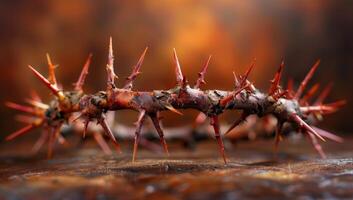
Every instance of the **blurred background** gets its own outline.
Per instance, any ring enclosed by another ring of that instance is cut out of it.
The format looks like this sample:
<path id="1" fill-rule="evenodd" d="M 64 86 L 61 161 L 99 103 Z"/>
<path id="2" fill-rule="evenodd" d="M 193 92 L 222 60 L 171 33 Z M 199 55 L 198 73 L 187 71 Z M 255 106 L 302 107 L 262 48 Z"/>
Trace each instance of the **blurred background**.
<path id="1" fill-rule="evenodd" d="M 83 0 L 67 1 L 41 0 L 22 1 L 15 0 L 0 2 L 0 98 L 1 102 L 0 111 L 0 138 L 23 125 L 14 121 L 15 112 L 2 105 L 7 100 L 22 102 L 24 97 L 28 96 L 31 88 L 37 90 L 44 99 L 50 100 L 50 93 L 28 70 L 27 65 L 31 64 L 41 72 L 47 75 L 46 52 L 50 54 L 54 63 L 59 65 L 56 71 L 57 77 L 66 90 L 72 88 L 89 53 L 93 53 L 93 59 L 85 88 L 88 94 L 104 89 L 106 76 L 105 70 L 109 37 L 112 36 L 116 60 L 115 69 L 120 78 L 119 83 L 130 73 L 131 68 L 147 45 L 149 49 L 142 68 L 142 73 L 136 82 L 135 89 L 141 90 L 166 89 L 173 87 L 175 83 L 172 55 L 172 49 L 176 47 L 183 71 L 190 83 L 194 83 L 198 72 L 209 55 L 213 56 L 207 73 L 205 89 L 231 89 L 233 82 L 232 70 L 239 74 L 243 72 L 253 59 L 257 59 L 256 67 L 250 77 L 258 88 L 267 91 L 269 82 L 283 58 L 286 64 L 283 81 L 284 85 L 290 76 L 298 85 L 314 62 L 321 58 L 321 64 L 311 83 L 321 82 L 321 88 L 330 82 L 334 82 L 334 88 L 327 102 L 345 98 L 349 103 L 339 112 L 327 117 L 322 126 L 337 133 L 352 133 L 351 121 L 353 110 L 352 102 L 353 56 L 353 1 L 315 0 L 310 1 L 300 0 L 293 1 L 273 0 L 266 1 L 258 0 L 243 1 L 225 0 L 211 1 L 205 0 L 191 1 L 179 0 L 157 1 L 103 1 Z M 183 117 L 168 113 L 164 120 L 165 126 L 176 126 L 192 122 L 197 113 L 193 111 L 186 111 Z M 132 124 L 138 114 L 132 111 L 118 111 L 117 120 L 121 123 Z M 237 115 L 227 112 L 223 117 L 225 122 L 229 122 Z"/>

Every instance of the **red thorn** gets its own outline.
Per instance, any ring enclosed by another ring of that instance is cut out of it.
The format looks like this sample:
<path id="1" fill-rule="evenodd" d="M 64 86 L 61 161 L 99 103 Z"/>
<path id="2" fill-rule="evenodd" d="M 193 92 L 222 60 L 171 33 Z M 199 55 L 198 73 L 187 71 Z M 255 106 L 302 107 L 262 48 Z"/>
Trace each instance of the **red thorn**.
<path id="1" fill-rule="evenodd" d="M 308 134 L 311 142 L 317 152 L 319 153 L 320 157 L 324 159 L 327 158 L 327 157 L 323 150 L 321 146 L 318 142 L 316 138 L 314 136 L 310 131 L 307 131 Z"/>
<path id="2" fill-rule="evenodd" d="M 113 143 L 116 147 L 118 152 L 121 153 L 121 149 L 120 146 L 117 141 L 114 135 L 109 127 L 107 122 L 105 118 L 103 117 L 99 119 L 99 123 L 102 127 L 107 136 L 111 139 Z"/>
<path id="3" fill-rule="evenodd" d="M 339 101 L 338 101 L 328 104 L 313 106 L 300 107 L 301 112 L 307 113 L 314 112 L 321 112 L 325 114 L 328 114 L 336 111 L 341 107 L 346 104 L 346 100 L 341 100 Z"/>
<path id="4" fill-rule="evenodd" d="M 93 136 L 95 140 L 99 146 L 105 154 L 110 155 L 112 154 L 112 152 L 109 146 L 104 139 L 100 133 L 94 133 Z"/>
<path id="5" fill-rule="evenodd" d="M 169 156 L 169 152 L 167 144 L 165 140 L 163 131 L 160 125 L 159 116 L 158 118 L 158 114 L 159 113 L 150 115 L 150 117 L 156 130 L 157 131 L 160 138 L 160 142 L 164 149 L 165 153 L 166 153 L 168 157 Z"/>
<path id="6" fill-rule="evenodd" d="M 133 70 L 130 76 L 126 78 L 128 79 L 127 80 L 125 84 L 124 89 L 131 89 L 133 86 L 133 82 L 136 78 L 141 72 L 140 73 L 140 69 L 144 60 L 145 55 L 148 49 L 148 47 L 146 47 L 144 51 L 140 57 L 137 63 L 133 68 Z"/>
<path id="7" fill-rule="evenodd" d="M 240 86 L 244 86 L 247 82 L 248 77 L 250 73 L 254 67 L 256 62 L 256 60 L 255 58 L 249 67 L 246 71 L 242 78 Z"/>
<path id="8" fill-rule="evenodd" d="M 301 102 L 306 103 L 309 101 L 318 90 L 320 85 L 318 83 L 316 84 L 310 88 L 308 92 L 304 96 L 301 100 Z"/>
<path id="9" fill-rule="evenodd" d="M 302 119 L 298 116 L 299 115 L 294 114 L 292 115 L 291 116 L 292 120 L 296 122 L 300 127 L 305 129 L 307 131 L 312 133 L 317 137 L 323 141 L 325 141 L 325 139 L 320 135 L 310 126 Z"/>
<path id="10" fill-rule="evenodd" d="M 228 129 L 225 133 L 224 135 L 227 135 L 229 133 L 237 126 L 246 119 L 249 115 L 247 113 L 243 112 L 240 117 L 240 118 L 237 119 Z"/>
<path id="11" fill-rule="evenodd" d="M 32 99 L 38 102 L 42 102 L 41 98 L 40 97 L 36 91 L 35 90 L 31 90 L 30 95 Z"/>
<path id="12" fill-rule="evenodd" d="M 59 92 L 60 92 L 55 85 L 52 85 L 48 80 L 32 67 L 33 66 L 28 65 L 28 66 L 33 73 L 35 74 L 38 79 L 44 83 L 46 87 L 50 89 L 54 95 L 59 96 Z"/>
<path id="13" fill-rule="evenodd" d="M 33 107 L 26 106 L 11 102 L 5 102 L 5 105 L 10 108 L 20 111 L 28 113 L 35 115 L 37 114 L 37 113 Z"/>
<path id="14" fill-rule="evenodd" d="M 166 108 L 171 111 L 177 114 L 182 115 L 184 114 L 182 113 L 176 109 L 171 105 L 165 105 L 165 109 Z"/>
<path id="15" fill-rule="evenodd" d="M 47 157 L 49 159 L 51 159 L 53 155 L 53 149 L 56 141 L 60 133 L 60 131 L 61 125 L 55 127 L 52 127 L 51 133 L 50 131 L 49 135 L 50 133 L 48 146 Z"/>
<path id="16" fill-rule="evenodd" d="M 220 153 L 222 156 L 225 164 L 227 164 L 227 160 L 226 159 L 224 146 L 220 133 L 220 129 L 219 125 L 218 116 L 212 116 L 211 119 L 211 124 L 213 127 L 215 132 L 215 136 L 217 140 L 220 152 Z"/>
<path id="17" fill-rule="evenodd" d="M 49 135 L 48 134 L 47 130 L 46 130 L 42 132 L 41 135 L 33 146 L 31 150 L 31 152 L 35 154 L 39 152 L 39 151 L 46 141 L 47 140 Z"/>
<path id="18" fill-rule="evenodd" d="M 173 50 L 175 69 L 177 83 L 180 87 L 183 83 L 184 79 L 184 77 L 182 73 L 180 64 L 178 58 L 175 48 Z"/>
<path id="19" fill-rule="evenodd" d="M 146 111 L 142 110 L 139 115 L 138 122 L 137 120 L 135 133 L 134 144 L 133 151 L 132 162 L 134 162 L 137 154 L 138 146 L 138 145 L 140 141 L 140 134 L 143 124 L 145 120 L 145 112 Z"/>
<path id="20" fill-rule="evenodd" d="M 108 60 L 107 67 L 107 89 L 108 91 L 115 87 L 115 83 L 114 82 L 117 77 L 114 71 L 114 61 L 113 50 L 112 41 L 112 37 L 110 37 L 109 44 Z"/>
<path id="21" fill-rule="evenodd" d="M 241 86 L 238 84 L 240 84 L 238 79 L 237 76 L 233 70 L 232 74 L 233 73 L 234 80 L 234 84 L 235 88 L 237 88 Z"/>
<path id="22" fill-rule="evenodd" d="M 9 141 L 14 139 L 19 136 L 23 135 L 27 133 L 36 127 L 37 127 L 37 126 L 33 124 L 29 124 L 31 125 L 28 125 L 24 127 L 9 135 L 4 139 L 7 141 Z"/>
<path id="23" fill-rule="evenodd" d="M 57 85 L 57 82 L 55 74 L 55 70 L 56 66 L 53 64 L 52 63 L 51 59 L 48 53 L 46 54 L 48 65 L 49 73 L 49 77 L 48 79 L 51 84 L 55 86 Z"/>
<path id="24" fill-rule="evenodd" d="M 276 93 L 279 88 L 279 85 L 281 78 L 284 66 L 284 61 L 283 60 L 273 79 L 272 81 L 271 79 L 271 86 L 269 90 L 269 96 L 271 96 Z"/>
<path id="25" fill-rule="evenodd" d="M 275 140 L 274 150 L 274 154 L 277 156 L 278 153 L 279 143 L 281 140 L 281 134 L 282 126 L 283 124 L 279 122 L 278 123 L 276 127 Z"/>
<path id="26" fill-rule="evenodd" d="M 205 79 L 205 76 L 209 63 L 212 56 L 210 55 L 208 59 L 204 65 L 202 70 L 198 73 L 198 77 L 199 76 L 194 87 L 196 89 L 200 88 L 201 85 L 206 83 L 204 79 Z"/>
<path id="27" fill-rule="evenodd" d="M 87 131 L 89 123 L 90 122 L 88 118 L 87 120 L 84 121 L 84 127 L 83 134 L 83 138 L 85 138 Z"/>
<path id="28" fill-rule="evenodd" d="M 220 105 L 224 107 L 225 106 L 237 95 L 243 90 L 250 86 L 250 83 L 245 83 L 247 84 L 238 89 L 232 92 L 227 96 L 220 100 Z"/>
<path id="29" fill-rule="evenodd" d="M 295 99 L 299 100 L 306 87 L 306 86 L 311 78 L 312 78 L 313 75 L 320 63 L 320 60 L 317 60 L 308 73 L 304 79 L 301 83 L 294 97 Z"/>
<path id="30" fill-rule="evenodd" d="M 16 115 L 15 118 L 15 120 L 23 123 L 30 124 L 31 124 L 37 120 L 39 120 L 38 118 L 30 116 L 24 115 Z"/>
<path id="31" fill-rule="evenodd" d="M 85 80 L 88 73 L 89 67 L 91 62 L 92 54 L 93 53 L 90 53 L 83 67 L 79 77 L 76 83 L 74 83 L 75 89 L 77 91 L 82 91 Z"/>
<path id="32" fill-rule="evenodd" d="M 199 112 L 199 113 L 195 119 L 193 127 L 195 128 L 200 125 L 202 124 L 206 121 L 207 117 L 203 112 Z"/>
<path id="33" fill-rule="evenodd" d="M 332 88 L 333 84 L 334 83 L 330 82 L 319 95 L 317 99 L 313 105 L 318 105 L 322 104 L 330 92 Z"/>
<path id="34" fill-rule="evenodd" d="M 327 131 L 314 126 L 312 128 L 318 133 L 322 136 L 331 140 L 339 143 L 343 143 L 344 139 L 343 138 L 336 135 Z"/>

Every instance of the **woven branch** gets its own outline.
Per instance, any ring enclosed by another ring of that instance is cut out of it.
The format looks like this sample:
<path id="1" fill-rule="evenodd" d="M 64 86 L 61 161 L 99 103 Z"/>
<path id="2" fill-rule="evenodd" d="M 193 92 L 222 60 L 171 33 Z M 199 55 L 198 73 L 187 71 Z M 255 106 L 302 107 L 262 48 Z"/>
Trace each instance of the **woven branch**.
<path id="1" fill-rule="evenodd" d="M 173 54 L 177 86 L 169 90 L 133 91 L 133 83 L 139 74 L 147 49 L 145 49 L 122 88 L 117 87 L 115 83 L 116 75 L 114 71 L 114 60 L 112 42 L 110 38 L 107 68 L 107 87 L 105 91 L 100 91 L 94 94 L 85 94 L 83 90 L 84 81 L 87 74 L 92 55 L 89 56 L 77 81 L 73 91 L 60 90 L 57 86 L 54 70 L 54 66 L 48 54 L 49 78 L 47 79 L 32 67 L 28 66 L 36 77 L 46 85 L 56 97 L 48 104 L 43 103 L 37 94 L 32 94 L 32 98 L 27 100 L 30 106 L 21 105 L 10 102 L 5 103 L 9 107 L 21 111 L 28 115 L 19 117 L 28 125 L 5 138 L 11 140 L 30 131 L 35 128 L 42 126 L 45 130 L 37 143 L 37 147 L 47 141 L 49 144 L 48 157 L 52 157 L 52 149 L 55 142 L 66 143 L 59 131 L 65 123 L 73 123 L 83 120 L 84 126 L 83 136 L 85 136 L 90 122 L 97 122 L 114 144 L 119 153 L 120 147 L 107 122 L 106 115 L 107 111 L 125 110 L 125 109 L 138 111 L 139 115 L 136 125 L 132 160 L 135 160 L 140 139 L 141 130 L 146 118 L 150 118 L 159 136 L 161 145 L 168 156 L 170 154 L 164 137 L 164 133 L 161 127 L 159 114 L 163 111 L 171 111 L 177 114 L 182 114 L 180 110 L 185 109 L 194 109 L 199 111 L 209 118 L 214 130 L 215 137 L 218 143 L 221 154 L 226 164 L 226 158 L 222 141 L 218 116 L 226 110 L 234 110 L 241 111 L 242 115 L 230 127 L 226 134 L 245 120 L 250 115 L 264 116 L 271 115 L 278 119 L 275 140 L 275 150 L 282 136 L 282 128 L 284 123 L 290 123 L 301 132 L 308 135 L 313 145 L 323 158 L 325 155 L 317 139 L 325 141 L 325 137 L 332 140 L 339 137 L 322 130 L 312 127 L 305 121 L 309 116 L 320 120 L 324 114 L 332 113 L 345 104 L 344 100 L 328 104 L 322 104 L 328 94 L 331 86 L 324 89 L 314 104 L 310 105 L 310 99 L 318 89 L 318 85 L 314 86 L 303 96 L 306 87 L 321 61 L 315 63 L 296 91 L 294 91 L 291 81 L 286 89 L 280 86 L 281 77 L 284 67 L 283 61 L 271 82 L 270 90 L 266 94 L 258 90 L 247 78 L 255 65 L 255 60 L 243 75 L 234 75 L 235 82 L 232 91 L 212 90 L 204 90 L 200 88 L 205 82 L 205 76 L 211 56 L 201 70 L 195 86 L 191 87 L 183 74 L 175 49 Z M 100 135 L 95 138 L 97 142 L 104 146 L 104 141 Z"/>

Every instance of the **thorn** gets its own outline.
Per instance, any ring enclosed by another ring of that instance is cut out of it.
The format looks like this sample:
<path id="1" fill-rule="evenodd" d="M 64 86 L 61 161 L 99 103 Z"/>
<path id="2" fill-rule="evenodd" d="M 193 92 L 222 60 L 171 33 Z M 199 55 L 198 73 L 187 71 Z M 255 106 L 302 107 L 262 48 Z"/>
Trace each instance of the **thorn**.
<path id="1" fill-rule="evenodd" d="M 56 81 L 55 71 L 54 71 L 56 67 L 54 64 L 53 65 L 50 57 L 48 53 L 46 54 L 48 65 L 49 77 L 48 79 L 51 84 L 55 86 L 57 85 L 57 79 Z"/>
<path id="2" fill-rule="evenodd" d="M 210 55 L 208 58 L 208 59 L 204 65 L 202 70 L 198 73 L 198 77 L 199 76 L 194 87 L 196 89 L 201 88 L 199 87 L 203 84 L 206 84 L 205 79 L 204 81 L 205 77 L 205 76 L 209 63 L 212 56 Z"/>
<path id="3" fill-rule="evenodd" d="M 109 146 L 104 139 L 100 133 L 94 133 L 93 136 L 95 140 L 99 146 L 105 154 L 110 155 L 112 154 L 112 152 Z"/>
<path id="4" fill-rule="evenodd" d="M 184 77 L 182 73 L 179 61 L 177 55 L 175 48 L 173 50 L 174 54 L 174 58 L 175 70 L 177 83 L 180 87 L 183 83 L 184 79 Z"/>
<path id="5" fill-rule="evenodd" d="M 250 73 L 254 67 L 256 62 L 256 60 L 255 58 L 243 76 L 241 82 L 240 86 L 244 86 L 247 82 L 248 77 Z"/>
<path id="6" fill-rule="evenodd" d="M 33 146 L 31 150 L 32 153 L 34 154 L 38 153 L 41 148 L 44 144 L 48 138 L 48 134 L 47 130 L 44 130 L 41 134 L 41 135 Z"/>
<path id="7" fill-rule="evenodd" d="M 284 61 L 283 60 L 273 79 L 272 81 L 271 79 L 271 86 L 269 90 L 269 96 L 271 96 L 276 93 L 280 86 L 279 86 L 283 70 L 284 66 Z"/>
<path id="8" fill-rule="evenodd" d="M 37 115 L 37 113 L 33 107 L 26 106 L 11 102 L 7 101 L 9 102 L 5 102 L 5 104 L 6 106 L 15 110 L 21 111 L 27 113 L 34 114 L 32 115 Z"/>
<path id="9" fill-rule="evenodd" d="M 114 88 L 115 88 L 115 84 L 114 82 L 117 77 L 114 71 L 114 61 L 113 50 L 112 41 L 112 37 L 110 37 L 109 46 L 108 58 L 107 69 L 107 90 L 109 91 Z"/>
<path id="10" fill-rule="evenodd" d="M 282 126 L 283 124 L 279 122 L 278 123 L 276 127 L 275 139 L 274 152 L 274 153 L 277 158 L 278 153 L 279 143 L 281 140 L 281 134 Z"/>
<path id="11" fill-rule="evenodd" d="M 113 143 L 116 147 L 118 152 L 121 153 L 121 149 L 120 146 L 117 141 L 114 135 L 108 125 L 106 120 L 104 116 L 102 116 L 99 120 L 98 118 L 99 122 L 98 120 L 99 123 L 102 127 L 107 136 L 111 139 Z"/>
<path id="12" fill-rule="evenodd" d="M 35 74 L 38 79 L 44 83 L 46 87 L 48 87 L 54 95 L 59 96 L 60 96 L 59 92 L 60 92 L 58 88 L 54 85 L 53 85 L 44 77 L 37 71 L 31 66 L 29 64 L 28 66 L 33 73 Z"/>
<path id="13" fill-rule="evenodd" d="M 61 125 L 55 127 L 51 127 L 51 132 L 50 132 L 48 145 L 47 158 L 50 159 L 53 157 L 53 149 L 56 141 L 60 133 L 60 129 L 62 124 L 59 124 Z"/>
<path id="14" fill-rule="evenodd" d="M 83 86 L 85 82 L 86 76 L 87 76 L 90 64 L 91 63 L 92 53 L 90 53 L 83 67 L 79 77 L 76 83 L 74 83 L 75 89 L 77 91 L 81 91 L 83 90 Z"/>
<path id="15" fill-rule="evenodd" d="M 171 105 L 165 105 L 164 107 L 173 112 L 180 115 L 183 115 L 183 113 L 182 113 L 176 109 Z"/>
<path id="16" fill-rule="evenodd" d="M 89 123 L 90 122 L 88 118 L 87 120 L 84 121 L 84 127 L 83 134 L 83 138 L 85 138 L 87 131 Z"/>
<path id="17" fill-rule="evenodd" d="M 233 73 L 234 80 L 234 84 L 235 88 L 241 87 L 240 86 L 240 84 L 238 79 L 237 76 L 233 70 L 232 74 Z"/>
<path id="18" fill-rule="evenodd" d="M 320 85 L 318 83 L 314 85 L 313 85 L 306 94 L 301 100 L 301 102 L 306 103 L 310 100 L 311 96 L 312 98 L 313 96 L 318 90 Z"/>
<path id="19" fill-rule="evenodd" d="M 32 99 L 38 102 L 42 102 L 41 98 L 40 97 L 36 91 L 35 90 L 31 90 L 30 95 Z"/>
<path id="20" fill-rule="evenodd" d="M 289 78 L 287 84 L 287 89 L 288 93 L 287 95 L 289 99 L 293 99 L 294 97 L 294 92 L 293 88 L 294 82 L 292 78 Z"/>
<path id="21" fill-rule="evenodd" d="M 159 116 L 158 118 L 158 113 L 153 113 L 155 114 L 150 114 L 150 117 L 156 130 L 157 131 L 160 138 L 160 142 L 163 147 L 165 152 L 167 156 L 169 156 L 169 152 L 167 144 L 165 140 L 163 131 L 160 125 Z"/>
<path id="22" fill-rule="evenodd" d="M 317 99 L 313 105 L 318 105 L 322 104 L 330 92 L 332 88 L 333 84 L 334 83 L 330 82 L 319 95 Z"/>
<path id="23" fill-rule="evenodd" d="M 222 139 L 220 133 L 220 129 L 219 125 L 218 116 L 212 116 L 211 119 L 211 125 L 213 126 L 215 134 L 215 136 L 217 140 L 220 152 L 220 153 L 222 156 L 225 164 L 227 164 L 226 156 L 225 155 L 225 151 Z"/>
<path id="24" fill-rule="evenodd" d="M 250 83 L 245 83 L 247 84 L 238 89 L 232 92 L 225 97 L 220 100 L 220 105 L 224 107 L 225 106 L 237 95 L 243 90 L 250 86 Z"/>
<path id="25" fill-rule="evenodd" d="M 343 138 L 338 136 L 334 134 L 324 130 L 314 126 L 312 128 L 318 133 L 322 136 L 331 140 L 339 143 L 343 143 L 344 139 Z"/>
<path id="26" fill-rule="evenodd" d="M 37 126 L 33 124 L 30 124 L 26 126 L 7 136 L 5 139 L 7 141 L 9 141 L 14 139 L 19 136 L 23 135 L 27 133 L 36 127 L 37 127 Z"/>
<path id="27" fill-rule="evenodd" d="M 193 127 L 195 128 L 200 125 L 202 124 L 206 121 L 207 117 L 203 112 L 199 112 L 199 113 L 195 119 Z"/>
<path id="28" fill-rule="evenodd" d="M 25 99 L 26 102 L 37 108 L 39 108 L 45 110 L 49 108 L 49 105 L 42 103 L 42 102 L 31 99 Z"/>
<path id="29" fill-rule="evenodd" d="M 315 149 L 319 154 L 322 159 L 326 159 L 327 157 L 322 148 L 320 144 L 319 144 L 317 140 L 311 132 L 307 131 L 306 132 L 308 133 L 309 137 L 310 140 Z"/>
<path id="30" fill-rule="evenodd" d="M 137 63 L 133 68 L 133 70 L 130 76 L 128 78 L 127 76 L 127 81 L 125 83 L 124 89 L 132 89 L 133 85 L 133 82 L 136 78 L 141 72 L 140 73 L 140 69 L 144 60 L 145 55 L 148 49 L 148 47 L 146 47 L 144 51 L 140 57 Z"/>
<path id="31" fill-rule="evenodd" d="M 132 158 L 132 162 L 134 162 L 137 154 L 138 146 L 138 145 L 140 141 L 140 135 L 143 124 L 145 120 L 145 110 L 142 110 L 139 115 L 138 120 L 136 124 L 135 136 L 134 141 L 133 154 Z"/>
<path id="32" fill-rule="evenodd" d="M 299 100 L 306 87 L 306 86 L 311 78 L 312 78 L 313 75 L 320 63 L 320 60 L 317 60 L 308 73 L 304 79 L 301 83 L 294 97 L 295 99 Z"/>
<path id="33" fill-rule="evenodd" d="M 297 115 L 296 114 L 292 114 L 291 116 L 292 120 L 298 124 L 301 128 L 303 128 L 308 132 L 312 133 L 317 137 L 323 141 L 327 141 L 320 135 L 310 126 L 302 119 Z"/>
<path id="34" fill-rule="evenodd" d="M 23 123 L 30 124 L 31 124 L 37 120 L 40 120 L 37 118 L 25 115 L 16 115 L 15 118 L 15 120 Z"/>
<path id="35" fill-rule="evenodd" d="M 243 112 L 240 117 L 240 118 L 237 119 L 229 128 L 225 133 L 224 135 L 226 135 L 230 133 L 233 129 L 246 119 L 249 115 L 250 114 L 248 114 L 244 112 Z"/>

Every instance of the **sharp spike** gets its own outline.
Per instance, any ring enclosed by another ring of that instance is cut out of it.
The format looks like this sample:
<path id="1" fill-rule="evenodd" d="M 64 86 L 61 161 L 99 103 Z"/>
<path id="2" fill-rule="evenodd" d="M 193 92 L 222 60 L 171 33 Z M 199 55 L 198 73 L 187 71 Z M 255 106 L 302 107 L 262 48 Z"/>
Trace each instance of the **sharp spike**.
<path id="1" fill-rule="evenodd" d="M 112 37 L 110 37 L 109 46 L 108 59 L 107 68 L 106 66 L 107 72 L 107 90 L 109 91 L 114 88 L 116 87 L 115 84 L 115 78 L 117 78 L 117 77 L 114 71 L 114 59 L 113 52 Z"/>
<path id="2" fill-rule="evenodd" d="M 53 150 L 54 146 L 59 134 L 60 134 L 60 131 L 61 125 L 60 125 L 56 127 L 51 127 L 51 130 L 49 134 L 49 140 L 48 145 L 47 158 L 50 159 L 53 157 Z"/>
<path id="3" fill-rule="evenodd" d="M 41 134 L 41 135 L 38 139 L 34 145 L 31 150 L 31 152 L 35 154 L 38 153 L 41 148 L 47 140 L 48 138 L 48 134 L 47 130 L 44 130 Z"/>
<path id="4" fill-rule="evenodd" d="M 116 148 L 119 154 L 120 152 L 121 154 L 121 150 L 120 146 L 117 141 L 114 135 L 109 127 L 105 118 L 106 117 L 102 117 L 99 119 L 99 123 L 102 127 L 107 136 L 111 139 Z"/>
<path id="5" fill-rule="evenodd" d="M 83 138 L 85 138 L 87 131 L 89 123 L 90 122 L 88 118 L 87 120 L 84 121 L 84 127 L 83 134 Z"/>
<path id="6" fill-rule="evenodd" d="M 140 141 L 140 134 L 143 124 L 145 120 L 145 110 L 142 110 L 139 115 L 138 120 L 136 124 L 135 136 L 134 141 L 133 154 L 132 158 L 132 162 L 134 162 L 137 154 L 138 146 L 138 145 Z"/>
<path id="7" fill-rule="evenodd" d="M 311 99 L 318 90 L 320 85 L 318 83 L 314 85 L 309 89 L 309 90 L 304 96 L 301 100 L 301 102 L 306 103 Z"/>
<path id="8" fill-rule="evenodd" d="M 49 108 L 49 105 L 42 103 L 42 102 L 31 99 L 25 99 L 26 102 L 35 107 L 38 108 L 45 110 Z"/>
<path id="9" fill-rule="evenodd" d="M 240 86 L 240 84 L 238 79 L 237 76 L 233 70 L 232 74 L 233 73 L 234 80 L 234 84 L 235 88 L 241 87 Z"/>
<path id="10" fill-rule="evenodd" d="M 226 135 L 231 132 L 234 128 L 244 121 L 246 120 L 246 118 L 250 115 L 248 114 L 244 112 L 243 112 L 240 117 L 240 118 L 237 119 L 228 129 L 225 133 L 224 135 Z"/>
<path id="11" fill-rule="evenodd" d="M 176 109 L 171 105 L 165 105 L 164 107 L 173 112 L 180 115 L 183 115 L 183 113 L 182 113 Z"/>
<path id="12" fill-rule="evenodd" d="M 271 96 L 277 92 L 278 90 L 282 74 L 284 66 L 284 61 L 282 61 L 282 62 L 273 79 L 272 81 L 271 79 L 271 86 L 269 90 L 269 96 Z"/>
<path id="13" fill-rule="evenodd" d="M 39 120 L 38 118 L 30 116 L 24 115 L 16 115 L 15 118 L 15 120 L 23 123 L 30 124 L 31 124 L 37 120 Z"/>
<path id="14" fill-rule="evenodd" d="M 275 139 L 274 152 L 274 153 L 276 156 L 277 157 L 279 145 L 279 143 L 281 140 L 281 134 L 282 126 L 283 124 L 279 122 L 278 123 L 276 127 Z"/>
<path id="15" fill-rule="evenodd" d="M 237 95 L 243 90 L 250 86 L 250 83 L 245 83 L 247 84 L 238 89 L 232 92 L 227 96 L 220 100 L 220 105 L 224 107 L 225 106 Z"/>
<path id="16" fill-rule="evenodd" d="M 336 142 L 341 143 L 343 143 L 344 139 L 343 138 L 336 135 L 327 131 L 314 126 L 312 128 L 319 134 L 324 137 Z"/>
<path id="17" fill-rule="evenodd" d="M 183 83 L 184 79 L 184 77 L 182 73 L 180 64 L 178 58 L 175 48 L 173 50 L 175 69 L 177 83 L 180 87 Z"/>
<path id="18" fill-rule="evenodd" d="M 200 88 L 201 85 L 206 83 L 204 79 L 205 79 L 205 76 L 209 63 L 212 56 L 210 55 L 208 59 L 204 65 L 202 70 L 198 73 L 198 77 L 199 76 L 194 87 L 196 89 Z"/>
<path id="19" fill-rule="evenodd" d="M 215 134 L 216 140 L 217 140 L 220 152 L 220 153 L 222 156 L 225 164 L 227 164 L 223 142 L 220 134 L 220 129 L 219 125 L 218 116 L 212 116 L 211 119 L 211 125 L 213 126 Z"/>
<path id="20" fill-rule="evenodd" d="M 59 92 L 60 92 L 58 88 L 54 85 L 51 84 L 48 80 L 32 67 L 33 66 L 28 65 L 28 66 L 30 69 L 36 76 L 39 80 L 43 82 L 46 87 L 49 88 L 54 95 L 59 96 Z"/>
<path id="21" fill-rule="evenodd" d="M 94 133 L 93 136 L 95 140 L 99 146 L 105 154 L 110 155 L 112 154 L 112 152 L 109 146 L 104 139 L 100 133 Z"/>
<path id="22" fill-rule="evenodd" d="M 38 102 L 42 102 L 41 98 L 40 97 L 36 91 L 35 90 L 31 90 L 30 95 L 33 100 Z"/>
<path id="23" fill-rule="evenodd" d="M 25 134 L 37 127 L 37 126 L 33 124 L 30 124 L 26 126 L 7 136 L 5 139 L 7 141 L 9 141 L 15 139 L 17 137 Z"/>
<path id="24" fill-rule="evenodd" d="M 141 72 L 140 73 L 140 69 L 144 60 L 145 55 L 148 49 L 148 47 L 146 47 L 144 51 L 140 57 L 137 63 L 133 68 L 133 70 L 131 74 L 127 79 L 125 83 L 124 89 L 132 89 L 133 85 L 133 82 L 136 78 Z"/>
<path id="25" fill-rule="evenodd" d="M 85 82 L 86 76 L 87 76 L 90 64 L 91 63 L 92 53 L 90 53 L 83 67 L 79 77 L 76 83 L 74 83 L 75 89 L 77 91 L 81 91 L 83 90 L 83 86 Z"/>
<path id="26" fill-rule="evenodd" d="M 56 67 L 52 62 L 49 54 L 48 53 L 46 54 L 48 65 L 49 77 L 48 79 L 51 84 L 55 86 L 57 85 L 57 82 L 55 73 L 55 69 Z"/>
<path id="27" fill-rule="evenodd" d="M 29 113 L 34 115 L 38 114 L 37 113 L 33 107 L 26 106 L 11 102 L 7 101 L 9 102 L 5 102 L 5 105 L 10 108 L 20 111 L 27 113 Z"/>
<path id="28" fill-rule="evenodd" d="M 248 77 L 255 65 L 256 61 L 256 60 L 255 58 L 249 67 L 246 71 L 242 78 L 240 86 L 244 86 L 247 82 Z"/>
<path id="29" fill-rule="evenodd" d="M 154 114 L 150 114 L 150 117 L 156 130 L 157 131 L 160 138 L 160 142 L 164 149 L 165 153 L 166 153 L 168 157 L 169 155 L 169 153 L 167 144 L 165 140 L 163 131 L 160 125 L 159 116 L 158 118 L 158 113 Z"/>
<path id="30" fill-rule="evenodd" d="M 334 83 L 330 82 L 319 95 L 317 99 L 313 105 L 318 105 L 322 104 L 330 92 L 332 88 L 333 84 Z"/>
<path id="31" fill-rule="evenodd" d="M 320 135 L 311 127 L 302 119 L 298 116 L 299 115 L 294 114 L 292 115 L 291 116 L 292 120 L 297 123 L 300 127 L 305 129 L 307 131 L 312 133 L 317 137 L 323 141 L 325 141 L 325 139 Z"/>
<path id="32" fill-rule="evenodd" d="M 306 87 L 306 86 L 311 78 L 312 78 L 313 75 L 320 63 L 320 60 L 317 60 L 308 73 L 304 79 L 301 83 L 294 97 L 295 99 L 299 100 Z"/>
<path id="33" fill-rule="evenodd" d="M 315 137 L 311 132 L 307 131 L 307 132 L 309 136 L 309 138 L 316 151 L 318 152 L 321 158 L 326 159 L 327 157 L 323 150 L 321 146 Z"/>

